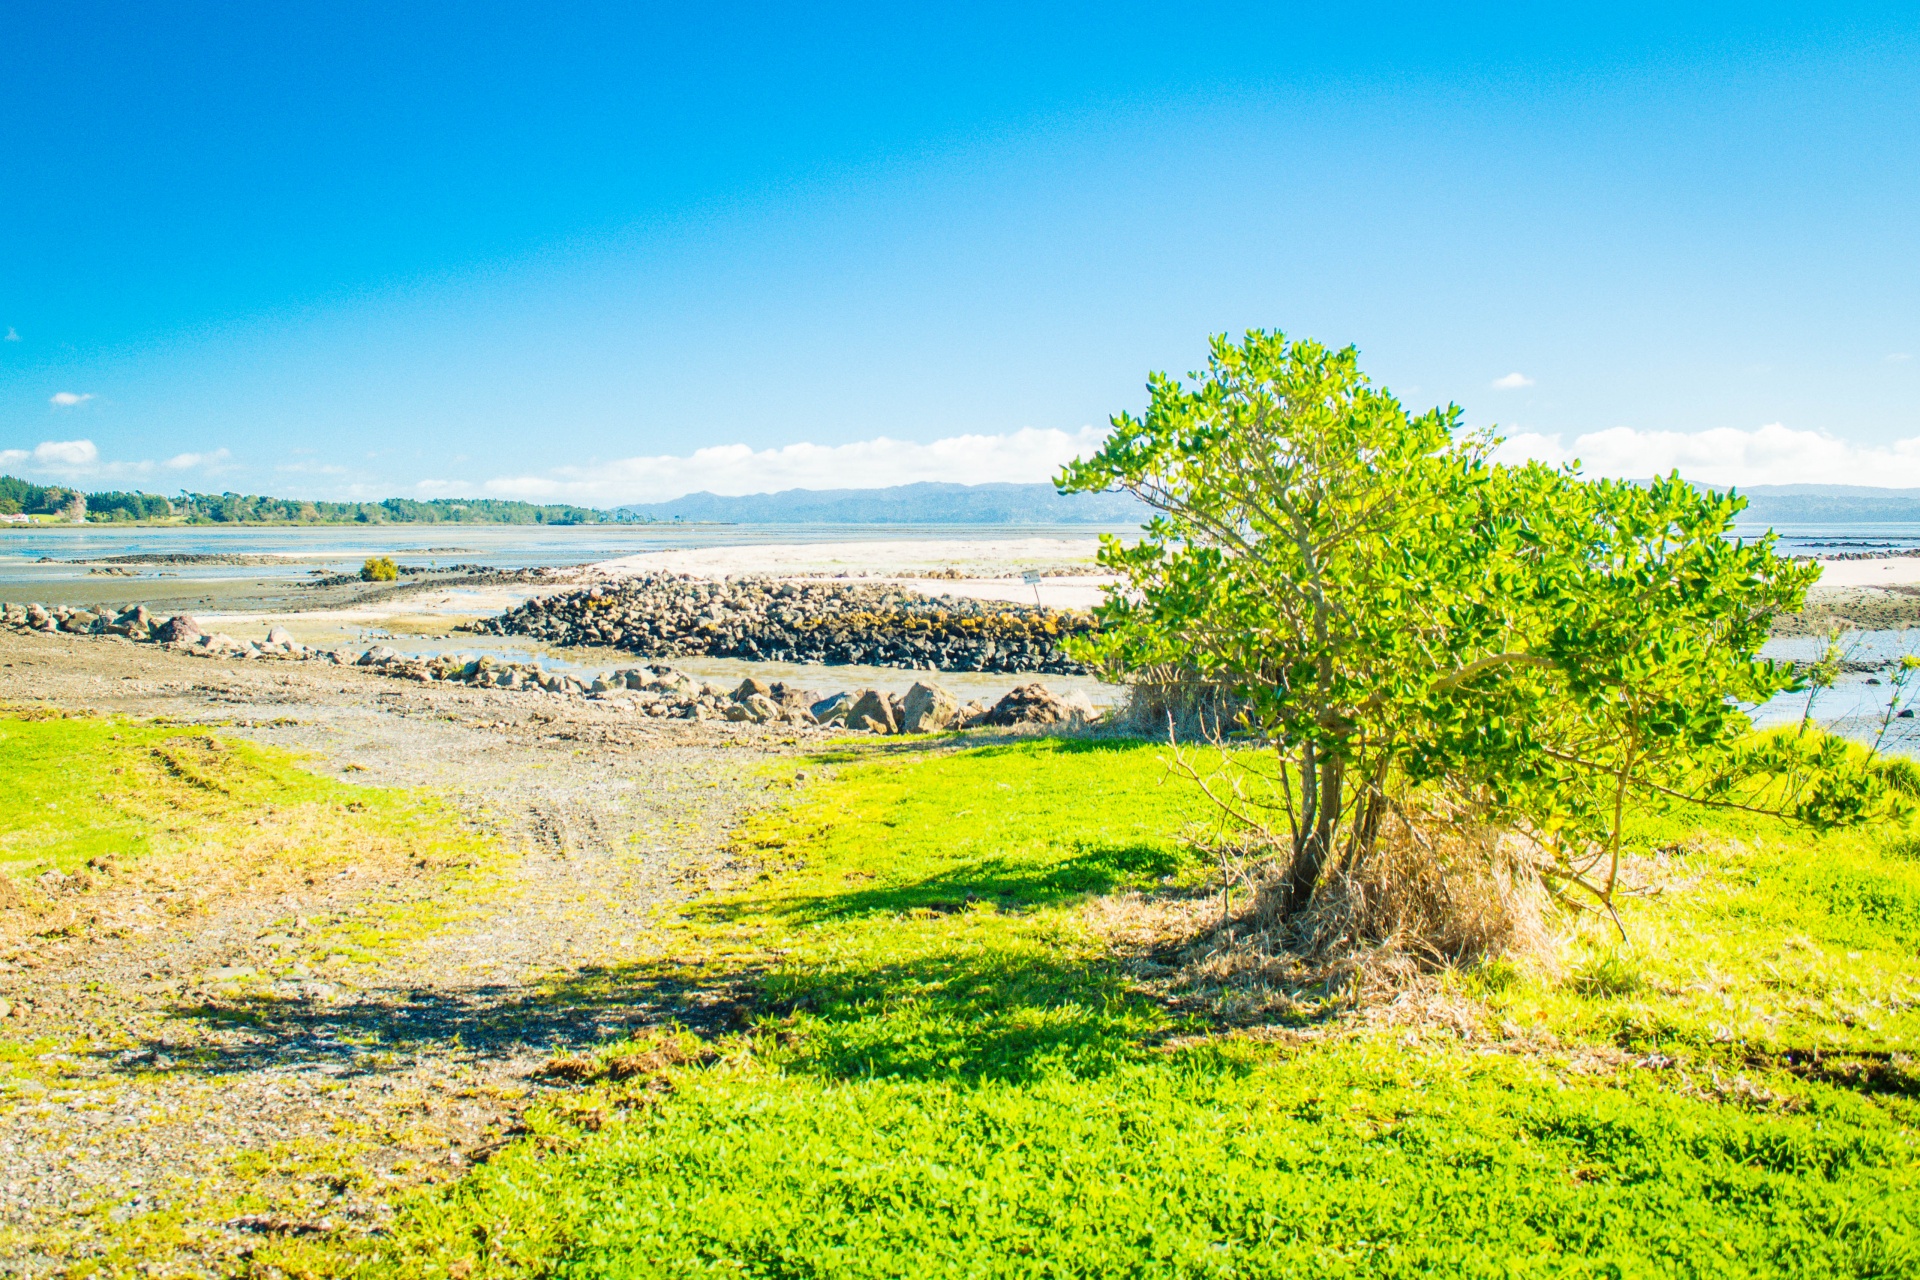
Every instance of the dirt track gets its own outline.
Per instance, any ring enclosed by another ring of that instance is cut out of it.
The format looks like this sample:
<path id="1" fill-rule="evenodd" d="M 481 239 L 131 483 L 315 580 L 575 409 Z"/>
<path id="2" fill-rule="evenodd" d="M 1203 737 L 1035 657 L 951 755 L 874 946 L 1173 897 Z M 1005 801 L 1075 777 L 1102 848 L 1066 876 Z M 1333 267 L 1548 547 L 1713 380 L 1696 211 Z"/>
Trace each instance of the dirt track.
<path id="1" fill-rule="evenodd" d="M 309 753 L 316 771 L 350 781 L 434 789 L 514 850 L 498 876 L 479 885 L 417 867 L 228 899 L 182 923 L 34 942 L 0 961 L 0 995 L 33 1008 L 0 1032 L 60 1077 L 52 1087 L 17 1071 L 0 1102 L 0 1271 L 54 1275 L 148 1215 L 184 1215 L 178 1265 L 213 1274 L 229 1268 L 261 1231 L 359 1231 L 378 1226 L 396 1189 L 461 1171 L 542 1087 L 533 1073 L 548 1059 L 663 1020 L 718 1027 L 734 1016 L 729 992 L 626 988 L 617 1003 L 592 993 L 594 972 L 661 945 L 650 923 L 715 866 L 732 824 L 771 795 L 758 767 L 802 748 L 791 729 L 638 719 L 631 712 L 533 694 L 416 684 L 318 663 L 215 661 L 102 640 L 0 632 L 0 700 L 220 725 L 220 732 Z M 340 973 L 290 940 L 316 981 L 279 1000 L 250 999 L 208 975 L 263 959 L 261 935 L 293 918 L 350 921 L 423 906 L 462 913 L 368 972 Z M 241 1187 L 259 1193 L 258 1213 L 210 1218 Z"/>

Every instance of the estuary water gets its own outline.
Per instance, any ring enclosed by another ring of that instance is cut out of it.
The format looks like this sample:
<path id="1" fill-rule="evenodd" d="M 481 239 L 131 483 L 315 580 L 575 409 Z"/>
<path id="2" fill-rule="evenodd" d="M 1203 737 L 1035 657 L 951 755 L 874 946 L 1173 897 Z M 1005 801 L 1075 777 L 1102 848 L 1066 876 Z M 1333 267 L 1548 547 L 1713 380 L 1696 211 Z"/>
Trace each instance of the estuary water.
<path id="1" fill-rule="evenodd" d="M 34 585 L 84 583 L 105 560 L 129 556 L 246 556 L 248 562 L 137 566 L 142 574 L 189 576 L 197 581 L 305 579 L 315 574 L 356 570 L 367 557 L 385 555 L 407 565 L 477 564 L 508 569 L 589 563 L 645 552 L 719 547 L 878 541 L 975 540 L 1010 538 L 1093 538 L 1106 529 L 1087 524 L 1031 526 L 834 524 L 744 525 L 654 523 L 575 525 L 350 525 L 307 527 L 153 527 L 98 525 L 0 526 L 0 599 L 34 599 Z"/>

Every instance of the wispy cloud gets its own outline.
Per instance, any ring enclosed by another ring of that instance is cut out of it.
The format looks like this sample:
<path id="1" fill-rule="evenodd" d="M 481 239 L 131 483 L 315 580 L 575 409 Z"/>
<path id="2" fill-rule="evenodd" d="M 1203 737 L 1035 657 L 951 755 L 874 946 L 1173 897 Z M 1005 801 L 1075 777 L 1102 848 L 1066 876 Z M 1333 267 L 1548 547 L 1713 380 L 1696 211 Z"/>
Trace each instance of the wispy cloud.
<path id="1" fill-rule="evenodd" d="M 18 342 L 23 341 L 14 327 L 10 326 L 7 329 L 3 340 L 7 342 Z"/>
<path id="2" fill-rule="evenodd" d="M 58 407 L 72 407 L 94 398 L 91 393 L 78 393 L 67 391 L 60 391 L 50 397 L 50 403 Z"/>
<path id="3" fill-rule="evenodd" d="M 1090 426 L 1071 433 L 1055 429 L 1028 429 L 1004 434 L 955 436 L 923 444 L 884 437 L 841 445 L 796 444 L 758 451 L 744 444 L 716 446 L 689 454 L 634 457 L 597 465 L 559 467 L 543 474 L 500 477 L 484 483 L 484 491 L 497 496 L 604 504 L 664 500 L 703 490 L 731 496 L 796 488 L 819 489 L 872 488 L 927 481 L 965 483 L 1048 481 L 1062 463 L 1095 450 L 1107 431 Z M 473 492 L 472 485 L 430 480 L 417 487 L 426 496 L 455 496 Z"/>
<path id="4" fill-rule="evenodd" d="M 1911 361 L 1913 357 L 1911 353 L 1905 352 L 1893 352 L 1886 355 L 1885 360 L 1889 363 L 1905 363 Z"/>
<path id="5" fill-rule="evenodd" d="M 1624 426 L 1582 435 L 1567 444 L 1561 436 L 1522 432 L 1508 438 L 1497 455 L 1504 461 L 1535 459 L 1557 464 L 1578 458 L 1586 474 L 1640 479 L 1676 470 L 1697 482 L 1734 485 L 1813 483 L 1890 487 L 1920 487 L 1920 436 L 1879 444 L 1860 444 L 1820 432 L 1791 429 L 1777 423 L 1751 429 L 1721 428 L 1696 432 L 1642 431 Z"/>
<path id="6" fill-rule="evenodd" d="M 1491 384 L 1492 388 L 1505 390 L 1523 388 L 1535 385 L 1535 380 L 1519 372 L 1515 371 L 1494 380 Z"/>

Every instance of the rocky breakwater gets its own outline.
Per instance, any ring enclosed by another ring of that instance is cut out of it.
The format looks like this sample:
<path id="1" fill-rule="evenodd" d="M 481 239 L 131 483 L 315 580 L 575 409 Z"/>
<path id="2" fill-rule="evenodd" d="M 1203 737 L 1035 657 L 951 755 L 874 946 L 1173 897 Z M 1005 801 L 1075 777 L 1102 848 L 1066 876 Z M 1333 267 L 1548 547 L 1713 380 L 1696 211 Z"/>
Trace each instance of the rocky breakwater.
<path id="1" fill-rule="evenodd" d="M 830 582 L 793 583 L 756 575 L 718 581 L 658 573 L 541 598 L 475 624 L 475 632 L 526 636 L 556 644 L 611 646 L 649 657 L 707 656 L 771 661 L 867 665 L 950 671 L 1068 674 L 1086 670 L 1065 653 L 1063 641 L 1094 628 L 1091 614 L 1003 602 L 927 596 L 898 588 Z"/>
<path id="2" fill-rule="evenodd" d="M 104 637 L 130 642 L 155 644 L 196 657 L 223 658 L 284 658 L 341 661 L 339 653 L 299 644 L 283 627 L 272 626 L 263 639 L 238 639 L 219 632 L 208 632 L 189 614 L 160 617 L 141 605 L 119 611 L 30 604 L 0 603 L 0 625 L 19 630 L 68 635 Z"/>
<path id="3" fill-rule="evenodd" d="M 884 735 L 933 732 L 950 729 L 1030 725 L 1080 727 L 1099 719 L 1100 713 L 1083 694 L 1058 695 L 1039 682 L 1021 685 L 993 704 L 961 701 L 937 684 L 916 683 L 905 695 L 870 689 L 824 695 L 792 684 L 747 678 L 731 689 L 661 664 L 629 667 L 589 676 L 545 670 L 533 664 L 502 661 L 489 656 L 442 655 L 431 658 L 409 657 L 383 645 L 364 652 L 353 665 L 372 668 L 381 674 L 428 683 L 446 682 L 621 705 L 647 717 L 846 728 Z"/>

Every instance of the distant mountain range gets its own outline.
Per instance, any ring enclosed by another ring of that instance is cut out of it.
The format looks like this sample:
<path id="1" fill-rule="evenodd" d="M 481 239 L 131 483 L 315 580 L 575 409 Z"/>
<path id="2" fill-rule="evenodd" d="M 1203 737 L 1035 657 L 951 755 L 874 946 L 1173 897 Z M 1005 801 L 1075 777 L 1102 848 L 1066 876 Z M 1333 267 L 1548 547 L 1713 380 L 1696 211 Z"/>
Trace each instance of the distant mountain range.
<path id="1" fill-rule="evenodd" d="M 792 524 L 822 523 L 863 524 L 1044 525 L 1053 524 L 1140 525 L 1151 513 L 1127 494 L 1092 494 L 1060 495 L 1049 483 L 967 485 L 930 482 L 875 489 L 814 490 L 794 489 L 775 493 L 728 497 L 701 491 L 667 502 L 624 506 L 612 513 L 616 519 L 632 521 Z"/>
<path id="2" fill-rule="evenodd" d="M 1773 525 L 1908 522 L 1920 523 L 1920 490 L 1838 485 L 1762 485 L 1738 490 L 1750 500 L 1746 511 L 1742 512 L 1739 523 Z"/>

